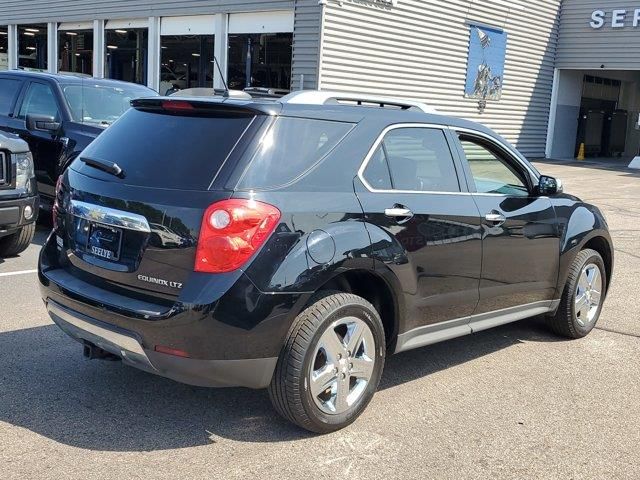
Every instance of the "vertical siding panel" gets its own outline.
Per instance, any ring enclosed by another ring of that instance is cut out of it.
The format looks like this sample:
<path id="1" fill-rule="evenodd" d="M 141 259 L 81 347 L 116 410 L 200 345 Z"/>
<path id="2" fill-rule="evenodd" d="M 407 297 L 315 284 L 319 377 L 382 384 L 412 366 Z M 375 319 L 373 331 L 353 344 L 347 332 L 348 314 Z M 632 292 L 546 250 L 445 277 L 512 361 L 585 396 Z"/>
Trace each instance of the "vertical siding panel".
<path id="1" fill-rule="evenodd" d="M 640 3 L 608 0 L 564 0 L 561 11 L 558 52 L 557 57 L 557 67 L 564 69 L 600 69 L 603 64 L 606 69 L 635 70 L 640 69 L 640 56 L 636 53 L 640 52 L 640 29 L 632 26 L 635 9 L 640 8 Z M 627 10 L 627 16 L 624 28 L 611 28 L 612 12 L 615 9 Z M 594 10 L 602 10 L 606 12 L 606 18 L 605 25 L 599 29 L 590 28 L 591 15 Z"/>
<path id="2" fill-rule="evenodd" d="M 301 78 L 304 78 L 303 89 L 316 89 L 317 87 L 320 47 L 321 13 L 321 8 L 318 4 L 318 0 L 296 0 L 294 10 L 294 29 L 293 48 L 292 71 L 292 90 L 299 90 L 301 85 Z"/>
<path id="3" fill-rule="evenodd" d="M 326 8 L 325 32 L 320 72 L 323 89 L 345 91 L 350 90 L 407 97 L 426 102 L 443 112 L 481 122 L 493 128 L 512 142 L 527 156 L 544 157 L 558 33 L 558 19 L 560 0 L 518 1 L 507 2 L 463 0 L 400 0 L 395 7 L 347 1 L 341 3 L 330 1 Z M 503 96 L 500 102 L 489 102 L 484 114 L 478 114 L 478 101 L 464 98 L 469 38 L 468 23 L 475 22 L 506 29 L 508 36 Z"/>

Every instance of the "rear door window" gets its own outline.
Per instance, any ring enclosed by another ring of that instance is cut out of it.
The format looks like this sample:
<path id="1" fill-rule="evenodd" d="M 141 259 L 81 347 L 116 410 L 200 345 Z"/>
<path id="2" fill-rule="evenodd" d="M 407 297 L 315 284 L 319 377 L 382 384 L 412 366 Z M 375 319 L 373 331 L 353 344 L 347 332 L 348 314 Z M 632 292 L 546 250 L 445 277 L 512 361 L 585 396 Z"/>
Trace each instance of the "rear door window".
<path id="1" fill-rule="evenodd" d="M 0 81 L 0 115 L 6 115 L 11 114 L 14 103 L 22 85 L 22 81 L 8 78 L 2 78 Z"/>
<path id="2" fill-rule="evenodd" d="M 57 102 L 54 94 L 50 86 L 40 83 L 31 82 L 28 89 L 21 106 L 18 118 L 25 119 L 29 115 L 36 115 L 49 116 L 59 120 L 59 112 Z"/>
<path id="3" fill-rule="evenodd" d="M 122 179 L 88 166 L 80 161 L 75 161 L 72 168 L 84 174 L 109 181 L 151 187 L 193 190 L 207 190 L 216 174 L 255 117 L 251 115 L 242 115 L 220 112 L 213 116 L 188 116 L 136 110 L 131 108 L 83 151 L 81 157 L 114 162 L 125 172 Z"/>
<path id="4" fill-rule="evenodd" d="M 354 126 L 353 124 L 333 121 L 286 117 L 280 117 L 261 140 L 259 148 L 242 178 L 239 185 L 239 189 L 272 189 L 289 184 L 301 177 L 319 163 L 344 139 Z"/>
<path id="5" fill-rule="evenodd" d="M 436 128 L 417 127 L 395 128 L 387 133 L 379 147 L 369 161 L 364 173 L 364 178 L 373 190 L 388 190 L 390 184 L 392 189 L 411 192 L 461 192 L 453 156 L 444 132 Z"/>

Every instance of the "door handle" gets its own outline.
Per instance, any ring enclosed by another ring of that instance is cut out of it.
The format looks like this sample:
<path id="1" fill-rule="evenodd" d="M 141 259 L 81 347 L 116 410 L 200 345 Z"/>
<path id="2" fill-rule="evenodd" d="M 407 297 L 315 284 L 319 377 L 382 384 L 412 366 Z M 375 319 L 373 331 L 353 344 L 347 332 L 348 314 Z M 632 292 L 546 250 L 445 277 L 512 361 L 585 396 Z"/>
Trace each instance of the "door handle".
<path id="1" fill-rule="evenodd" d="M 396 206 L 392 208 L 385 209 L 385 216 L 392 218 L 403 219 L 406 221 L 410 220 L 414 216 L 413 212 L 409 209 L 405 207 L 400 206 Z"/>
<path id="2" fill-rule="evenodd" d="M 502 214 L 494 211 L 490 213 L 488 213 L 485 217 L 486 221 L 494 225 L 495 226 L 499 226 L 503 225 L 506 221 L 506 217 Z"/>

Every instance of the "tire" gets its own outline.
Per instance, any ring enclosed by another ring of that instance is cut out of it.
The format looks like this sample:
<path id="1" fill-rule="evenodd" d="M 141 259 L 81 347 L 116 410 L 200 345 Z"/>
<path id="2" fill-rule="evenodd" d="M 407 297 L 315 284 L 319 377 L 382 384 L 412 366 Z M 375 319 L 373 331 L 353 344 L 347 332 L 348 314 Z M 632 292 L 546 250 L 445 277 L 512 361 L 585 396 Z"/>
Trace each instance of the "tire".
<path id="1" fill-rule="evenodd" d="M 312 300 L 312 304 L 296 317 L 282 351 L 269 390 L 269 396 L 276 411 L 287 420 L 311 432 L 323 434 L 339 430 L 353 423 L 366 408 L 377 389 L 383 369 L 386 352 L 384 329 L 379 314 L 371 304 L 362 298 L 352 294 L 328 292 Z M 352 345 L 356 345 L 356 351 L 348 351 Z M 364 380 L 369 374 L 369 381 Z"/>
<path id="2" fill-rule="evenodd" d="M 31 243 L 35 234 L 35 224 L 31 223 L 23 227 L 15 233 L 0 239 L 0 257 L 11 257 L 23 252 Z"/>
<path id="3" fill-rule="evenodd" d="M 591 332 L 596 325 L 601 312 L 607 287 L 606 271 L 603 259 L 598 252 L 590 249 L 585 249 L 578 254 L 572 263 L 562 296 L 560 305 L 555 315 L 547 317 L 547 323 L 555 333 L 561 336 L 573 339 L 583 338 Z M 590 294 L 582 296 L 586 289 L 581 286 L 589 284 L 588 277 L 593 268 L 597 269 L 597 274 L 600 278 L 600 282 L 594 279 L 595 286 L 590 288 Z M 597 305 L 593 304 L 597 298 Z M 599 291 L 599 294 L 593 293 Z"/>

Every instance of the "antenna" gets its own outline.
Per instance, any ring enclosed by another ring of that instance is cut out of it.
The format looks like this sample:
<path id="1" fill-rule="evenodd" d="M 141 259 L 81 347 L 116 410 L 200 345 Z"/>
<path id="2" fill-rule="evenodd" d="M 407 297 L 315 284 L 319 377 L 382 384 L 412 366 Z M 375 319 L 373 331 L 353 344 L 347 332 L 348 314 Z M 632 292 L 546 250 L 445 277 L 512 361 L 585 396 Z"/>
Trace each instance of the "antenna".
<path id="1" fill-rule="evenodd" d="M 225 90 L 223 96 L 225 98 L 229 98 L 230 94 L 229 93 L 229 89 L 227 83 L 223 74 L 221 68 L 215 55 L 214 56 L 214 62 L 221 77 L 224 87 Z"/>

